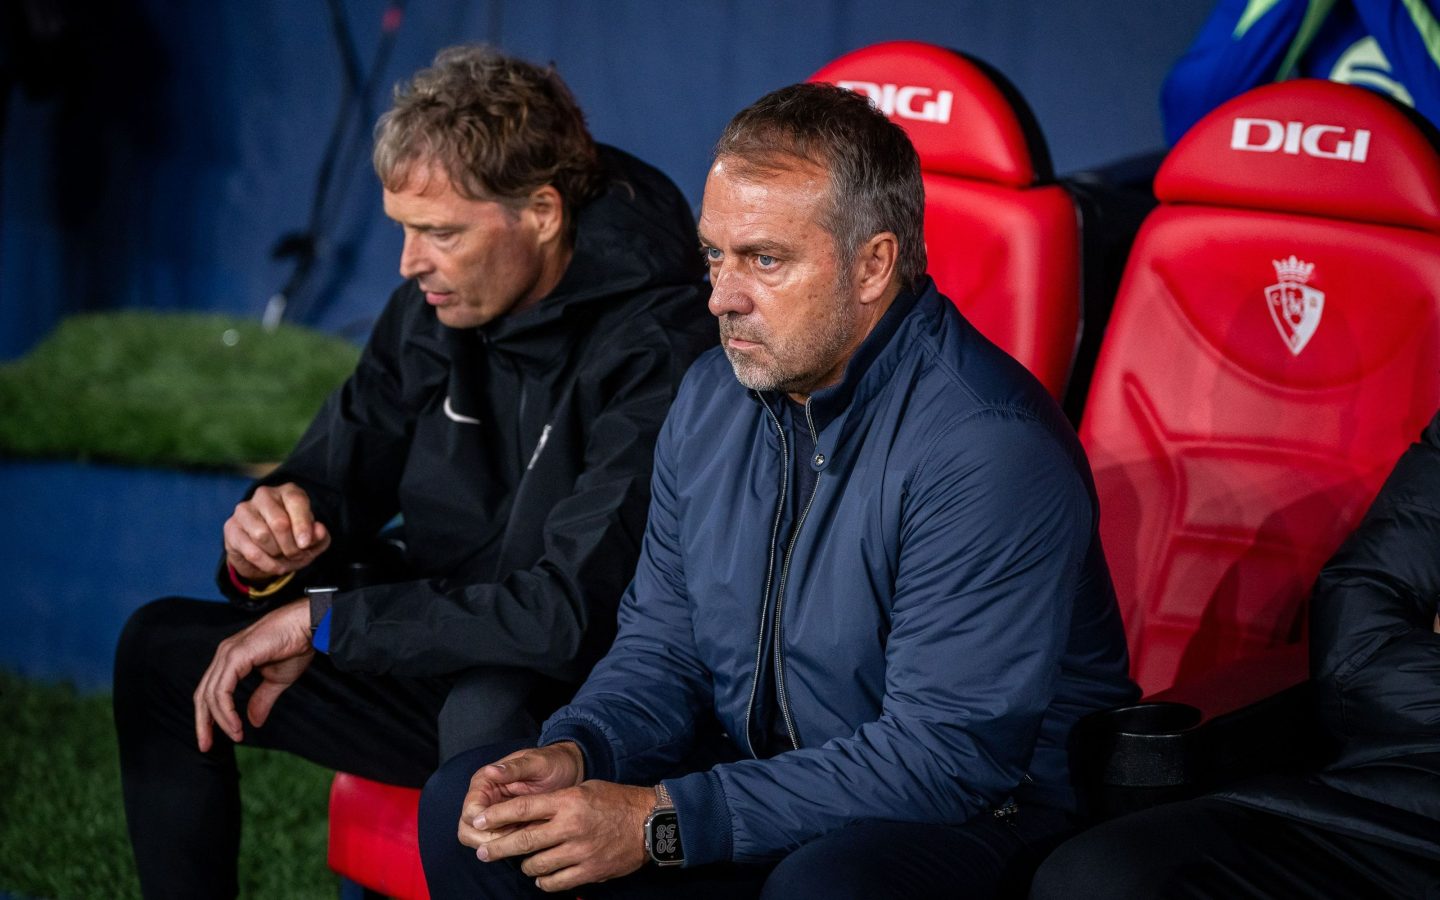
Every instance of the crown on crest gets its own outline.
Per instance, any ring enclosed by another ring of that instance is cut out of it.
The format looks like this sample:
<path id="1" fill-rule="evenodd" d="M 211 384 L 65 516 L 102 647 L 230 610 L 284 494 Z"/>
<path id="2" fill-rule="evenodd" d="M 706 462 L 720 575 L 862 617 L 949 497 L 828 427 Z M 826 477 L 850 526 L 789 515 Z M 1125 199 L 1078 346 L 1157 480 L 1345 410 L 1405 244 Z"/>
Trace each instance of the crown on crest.
<path id="1" fill-rule="evenodd" d="M 1314 264 L 1301 261 L 1293 254 L 1287 259 L 1271 260 L 1280 281 L 1286 281 L 1303 283 L 1307 282 L 1314 268 Z"/>

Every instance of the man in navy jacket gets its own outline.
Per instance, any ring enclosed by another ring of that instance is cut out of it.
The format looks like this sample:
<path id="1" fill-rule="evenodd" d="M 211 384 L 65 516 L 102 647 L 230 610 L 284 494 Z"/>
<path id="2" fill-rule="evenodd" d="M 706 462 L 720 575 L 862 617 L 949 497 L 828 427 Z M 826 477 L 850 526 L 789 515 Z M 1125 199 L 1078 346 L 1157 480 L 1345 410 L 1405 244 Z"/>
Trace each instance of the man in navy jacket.
<path id="1" fill-rule="evenodd" d="M 918 160 L 904 132 L 855 94 L 827 85 L 797 85 L 774 92 L 737 116 L 722 135 L 705 190 L 699 232 L 723 343 L 689 370 L 657 444 L 650 513 L 638 570 L 621 604 L 618 639 L 572 702 L 548 720 L 536 747 L 505 755 L 495 746 L 460 755 L 432 778 L 421 805 L 422 850 L 432 896 L 523 896 L 617 878 L 586 897 L 660 890 L 704 895 L 867 896 L 987 895 L 1070 827 L 1073 808 L 1065 745 L 1077 717 L 1131 698 L 1123 636 L 1098 535 L 1096 501 L 1088 464 L 1064 416 L 1036 380 L 970 326 L 924 274 L 923 195 Z"/>

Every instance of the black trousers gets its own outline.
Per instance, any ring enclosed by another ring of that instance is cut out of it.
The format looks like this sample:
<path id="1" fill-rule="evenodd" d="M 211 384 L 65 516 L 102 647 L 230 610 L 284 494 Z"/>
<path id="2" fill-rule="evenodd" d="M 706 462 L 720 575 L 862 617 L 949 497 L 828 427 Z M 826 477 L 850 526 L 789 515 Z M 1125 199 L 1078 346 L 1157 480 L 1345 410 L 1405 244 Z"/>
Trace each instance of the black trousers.
<path id="1" fill-rule="evenodd" d="M 1087 831 L 1060 846 L 1036 874 L 1032 896 L 1036 900 L 1152 898 L 1367 898 L 1390 897 L 1440 898 L 1440 861 L 1216 798 L 1201 798 L 1157 807 L 1116 819 Z"/>
<path id="2" fill-rule="evenodd" d="M 254 617 L 224 603 L 171 598 L 148 603 L 129 619 L 117 647 L 114 677 L 114 707 L 125 809 L 142 890 L 147 898 L 235 897 L 240 829 L 239 781 L 232 742 L 215 727 L 215 746 L 207 754 L 197 750 L 192 696 L 220 641 L 249 624 Z M 476 670 L 457 679 L 361 675 L 339 671 L 320 653 L 300 679 L 279 698 L 263 728 L 244 727 L 246 745 L 292 752 L 321 765 L 379 781 L 419 788 L 448 751 L 474 747 L 478 741 L 534 735 L 537 726 L 524 707 L 532 675 L 508 670 Z M 235 697 L 240 716 L 259 677 L 254 675 L 241 682 Z"/>
<path id="3" fill-rule="evenodd" d="M 1031 872 L 1042 857 L 1073 830 L 1072 816 L 1057 810 L 1029 806 L 1002 820 L 985 813 L 958 827 L 882 821 L 859 822 L 802 846 L 775 865 L 714 865 L 664 870 L 649 866 L 619 880 L 582 887 L 577 893 L 587 900 L 610 898 L 660 900 L 681 897 L 691 900 L 754 898 L 781 900 L 903 897 L 909 900 L 1024 896 Z M 455 898 L 537 898 L 554 896 L 540 891 L 512 859 L 485 864 L 457 839 L 460 811 L 472 774 L 484 765 L 526 745 L 522 742 L 508 742 L 464 753 L 449 760 L 426 784 L 420 807 L 420 848 L 432 900 Z"/>

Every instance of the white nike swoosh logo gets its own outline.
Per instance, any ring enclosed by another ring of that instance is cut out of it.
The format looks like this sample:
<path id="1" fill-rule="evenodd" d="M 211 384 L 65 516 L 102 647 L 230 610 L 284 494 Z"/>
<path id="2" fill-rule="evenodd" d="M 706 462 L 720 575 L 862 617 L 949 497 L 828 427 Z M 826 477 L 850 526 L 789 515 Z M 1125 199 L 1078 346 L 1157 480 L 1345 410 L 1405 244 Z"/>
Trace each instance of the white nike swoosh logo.
<path id="1" fill-rule="evenodd" d="M 454 411 L 452 407 L 450 398 L 447 394 L 443 406 L 443 411 L 446 417 L 455 422 L 463 424 L 480 425 L 482 424 L 480 419 L 462 415 Z"/>

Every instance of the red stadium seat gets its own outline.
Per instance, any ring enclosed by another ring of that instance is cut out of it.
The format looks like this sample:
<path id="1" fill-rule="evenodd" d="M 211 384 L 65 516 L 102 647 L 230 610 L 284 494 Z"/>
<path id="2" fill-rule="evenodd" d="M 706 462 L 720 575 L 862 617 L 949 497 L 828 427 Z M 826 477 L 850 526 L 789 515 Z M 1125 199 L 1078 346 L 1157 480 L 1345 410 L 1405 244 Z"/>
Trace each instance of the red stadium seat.
<path id="1" fill-rule="evenodd" d="M 334 778 L 330 794 L 328 863 L 332 870 L 369 891 L 400 900 L 428 900 L 429 896 L 418 849 L 417 816 L 420 791 L 378 783 L 351 774 L 339 773 Z"/>
<path id="2" fill-rule="evenodd" d="M 1097 362 L 1080 430 L 1100 491 L 1102 535 L 1126 625 L 1134 676 L 1148 696 L 1276 648 L 1289 646 L 1290 684 L 1304 680 L 1305 599 L 1321 566 L 1356 523 L 1401 453 L 1440 403 L 1440 157 L 1427 129 L 1399 107 L 1370 91 L 1323 81 L 1294 81 L 1256 89 L 1218 108 L 1193 128 L 1164 161 L 1154 185 L 1160 203 L 1137 235 Z"/>
<path id="3" fill-rule="evenodd" d="M 1010 83 L 986 65 L 952 50 L 916 42 L 890 42 L 867 47 L 833 61 L 813 75 L 810 81 L 834 83 L 868 95 L 881 110 L 907 131 L 920 156 L 926 192 L 925 232 L 930 272 L 938 286 L 982 333 L 1027 366 L 1058 399 L 1065 391 L 1080 330 L 1080 242 L 1076 208 L 1066 191 L 1054 183 L 1047 149 L 1031 112 Z"/>

